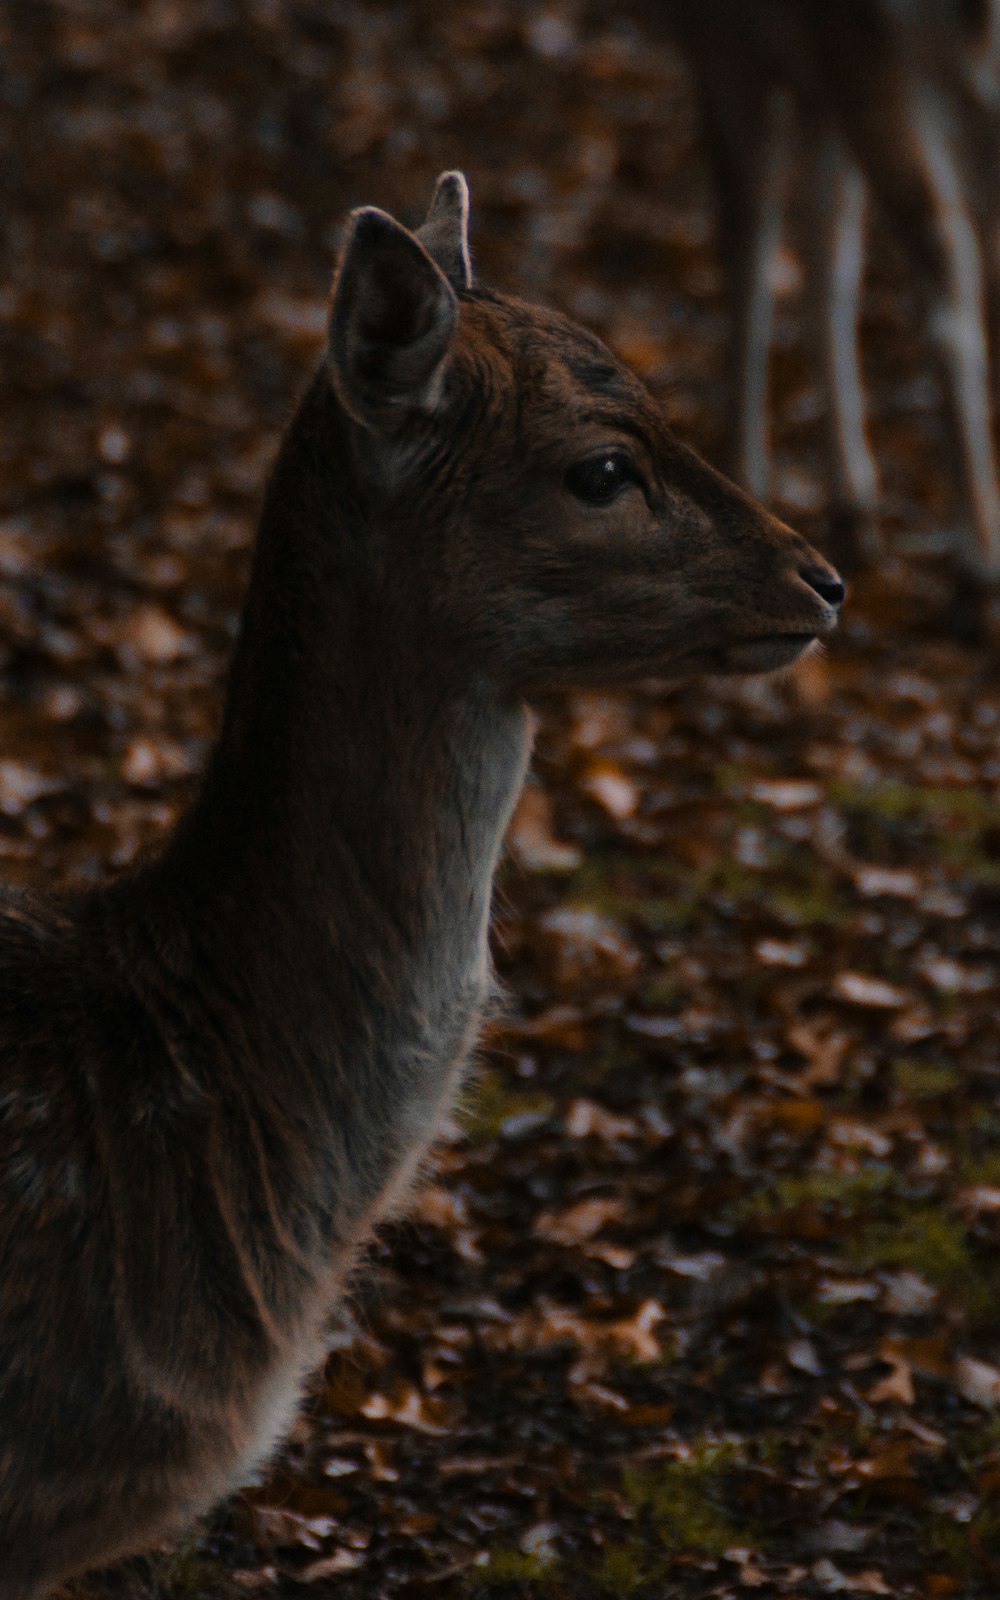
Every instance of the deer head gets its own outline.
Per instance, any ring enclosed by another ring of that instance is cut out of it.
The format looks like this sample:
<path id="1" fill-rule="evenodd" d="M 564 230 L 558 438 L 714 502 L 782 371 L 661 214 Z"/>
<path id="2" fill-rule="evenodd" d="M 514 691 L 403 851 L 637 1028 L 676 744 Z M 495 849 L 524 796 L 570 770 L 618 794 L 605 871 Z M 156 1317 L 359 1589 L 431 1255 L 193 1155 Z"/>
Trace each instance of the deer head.
<path id="1" fill-rule="evenodd" d="M 604 682 L 696 672 L 756 672 L 786 665 L 834 627 L 844 585 L 815 550 L 677 440 L 647 389 L 597 338 L 561 315 L 474 287 L 467 243 L 468 195 L 460 173 L 440 177 L 426 222 L 414 233 L 374 207 L 353 213 L 333 294 L 328 361 L 333 390 L 350 422 L 352 449 L 374 521 L 394 558 L 424 590 L 431 624 L 477 667 L 521 694 L 558 682 Z"/>

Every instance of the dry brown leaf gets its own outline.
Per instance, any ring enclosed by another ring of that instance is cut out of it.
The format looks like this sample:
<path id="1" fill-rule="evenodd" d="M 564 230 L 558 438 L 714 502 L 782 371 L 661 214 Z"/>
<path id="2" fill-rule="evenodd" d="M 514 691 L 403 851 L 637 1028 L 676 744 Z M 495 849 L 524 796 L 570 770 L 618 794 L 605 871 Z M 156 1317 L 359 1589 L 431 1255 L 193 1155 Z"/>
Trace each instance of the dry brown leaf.
<path id="1" fill-rule="evenodd" d="M 639 1125 L 634 1118 L 614 1113 L 592 1100 L 580 1097 L 574 1100 L 568 1108 L 564 1123 L 565 1131 L 570 1138 L 578 1139 L 593 1136 L 605 1141 L 634 1138 L 640 1133 Z"/>
<path id="2" fill-rule="evenodd" d="M 810 780 L 763 780 L 751 784 L 747 792 L 750 798 L 779 812 L 788 812 L 811 808 L 821 803 L 823 794 L 819 785 Z"/>
<path id="3" fill-rule="evenodd" d="M 618 766 L 607 759 L 590 762 L 578 780 L 579 788 L 602 807 L 615 820 L 621 821 L 632 817 L 638 809 L 640 796 L 637 784 Z"/>
<path id="4" fill-rule="evenodd" d="M 846 971 L 837 975 L 833 987 L 834 994 L 839 998 L 859 1007 L 881 1010 L 892 1010 L 902 1008 L 908 1004 L 911 997 L 899 987 L 884 980 L 857 972 Z"/>
<path id="5" fill-rule="evenodd" d="M 155 665 L 166 665 L 191 652 L 195 645 L 192 637 L 176 623 L 168 613 L 153 604 L 146 604 L 137 608 L 126 623 L 122 631 L 120 649 L 124 659 L 136 658 L 143 662 Z"/>
<path id="6" fill-rule="evenodd" d="M 555 834 L 553 818 L 554 806 L 552 796 L 544 789 L 534 782 L 524 789 L 508 829 L 507 844 L 518 863 L 527 870 L 538 873 L 553 872 L 571 872 L 579 866 L 582 856 L 578 848 L 559 839 Z"/>
<path id="7" fill-rule="evenodd" d="M 611 1221 L 620 1221 L 626 1208 L 621 1197 L 596 1196 L 582 1200 L 561 1212 L 545 1212 L 536 1219 L 533 1230 L 536 1236 L 553 1242 L 572 1247 L 591 1239 Z"/>
<path id="8" fill-rule="evenodd" d="M 360 1414 L 371 1420 L 392 1422 L 434 1437 L 444 1436 L 451 1431 L 452 1409 L 444 1400 L 424 1396 L 414 1385 L 401 1381 L 395 1385 L 390 1393 L 375 1391 L 358 1407 Z"/>
<path id="9" fill-rule="evenodd" d="M 955 1381 L 959 1392 L 967 1401 L 988 1411 L 992 1411 L 1000 1407 L 1000 1369 L 980 1360 L 960 1355 L 955 1362 Z"/>
<path id="10" fill-rule="evenodd" d="M 611 985 L 617 990 L 627 985 L 641 963 L 641 957 L 618 923 L 586 908 L 563 904 L 544 914 L 537 923 L 540 947 L 555 986 L 562 989 L 573 989 L 596 984 Z"/>

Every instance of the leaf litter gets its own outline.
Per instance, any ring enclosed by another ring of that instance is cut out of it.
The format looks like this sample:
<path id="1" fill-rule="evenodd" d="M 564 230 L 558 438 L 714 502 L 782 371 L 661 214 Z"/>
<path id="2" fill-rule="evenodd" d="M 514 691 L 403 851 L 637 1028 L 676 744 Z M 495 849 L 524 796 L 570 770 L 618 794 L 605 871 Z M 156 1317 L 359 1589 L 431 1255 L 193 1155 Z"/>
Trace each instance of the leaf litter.
<path id="1" fill-rule="evenodd" d="M 229 1502 L 183 1544 L 67 1589 L 83 1598 L 296 1592 L 301 1584 L 344 1595 L 733 1596 L 994 1596 L 1000 1583 L 1000 684 L 996 645 L 957 640 L 949 624 L 950 576 L 940 557 L 892 550 L 858 579 L 832 649 L 778 680 L 551 696 L 542 713 L 535 773 L 518 810 L 500 886 L 495 949 L 509 1004 L 484 1041 L 481 1076 L 443 1138 L 438 1169 L 408 1219 L 379 1237 L 286 1450 L 266 1480 Z M 0 510 L 0 856 L 9 880 L 90 883 L 151 847 L 176 815 L 211 741 L 262 486 L 287 409 L 318 351 L 338 218 L 369 201 L 414 220 L 437 171 L 460 162 L 471 177 L 480 276 L 583 318 L 644 373 L 693 443 L 712 453 L 722 406 L 722 312 L 708 189 L 679 64 L 627 18 L 561 5 L 364 6 L 145 0 L 111 14 L 95 0 L 7 8 L 0 110 L 6 149 L 0 312 L 3 486 Z M 900 405 L 927 367 L 892 256 L 878 249 L 866 331 L 875 439 L 898 526 L 919 534 L 948 515 L 947 436 L 935 410 Z M 811 378 L 802 350 L 794 240 L 776 337 L 775 440 L 787 514 L 821 542 Z"/>

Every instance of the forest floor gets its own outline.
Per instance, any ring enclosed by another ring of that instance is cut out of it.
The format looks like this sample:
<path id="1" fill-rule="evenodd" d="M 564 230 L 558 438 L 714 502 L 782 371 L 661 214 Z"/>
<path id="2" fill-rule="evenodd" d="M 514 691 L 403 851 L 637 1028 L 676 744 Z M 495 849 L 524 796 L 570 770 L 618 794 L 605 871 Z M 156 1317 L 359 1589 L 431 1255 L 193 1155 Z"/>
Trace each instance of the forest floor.
<path id="1" fill-rule="evenodd" d="M 373 1597 L 810 1596 L 985 1597 L 1000 1593 L 1000 668 L 997 648 L 956 636 L 949 571 L 935 544 L 954 512 L 945 431 L 912 293 L 890 241 L 877 234 L 864 330 L 873 434 L 884 476 L 883 557 L 858 579 L 831 649 L 778 680 L 561 695 L 544 708 L 534 775 L 515 820 L 498 896 L 496 953 L 509 1001 L 411 1218 L 381 1235 L 306 1411 L 273 1475 L 220 1509 L 185 1546 L 73 1586 L 65 1600 L 315 1592 Z M 9 0 L 0 17 L 0 126 L 0 867 L 21 884 L 98 880 L 155 844 L 180 808 L 212 738 L 262 489 L 280 429 L 319 351 L 339 223 L 352 204 L 374 202 L 415 223 L 440 168 L 463 166 L 471 182 L 476 263 L 483 281 L 562 308 L 598 331 L 662 396 L 681 434 L 711 455 L 718 443 L 725 324 L 707 181 L 679 63 L 632 27 L 513 3 L 349 5 L 342 0 Z M 800 265 L 793 241 L 785 255 L 774 381 L 778 505 L 813 538 L 824 538 L 815 385 L 800 339 Z"/>

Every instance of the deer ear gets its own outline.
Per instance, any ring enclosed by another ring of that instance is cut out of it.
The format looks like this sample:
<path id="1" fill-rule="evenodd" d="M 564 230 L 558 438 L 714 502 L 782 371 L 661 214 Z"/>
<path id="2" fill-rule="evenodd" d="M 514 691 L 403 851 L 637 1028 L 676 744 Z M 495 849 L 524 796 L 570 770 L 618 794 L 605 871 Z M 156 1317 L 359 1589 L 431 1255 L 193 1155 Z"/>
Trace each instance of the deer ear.
<path id="1" fill-rule="evenodd" d="M 426 219 L 415 234 L 448 279 L 453 288 L 459 293 L 472 288 L 473 278 L 468 241 L 469 190 L 463 173 L 455 171 L 447 171 L 439 175 Z"/>
<path id="2" fill-rule="evenodd" d="M 334 385 L 345 408 L 361 423 L 376 428 L 390 428 L 407 415 L 435 410 L 442 395 L 444 375 L 457 317 L 456 297 L 450 284 L 418 238 L 385 213 L 372 207 L 353 213 L 333 293 L 329 332 L 328 360 Z"/>

